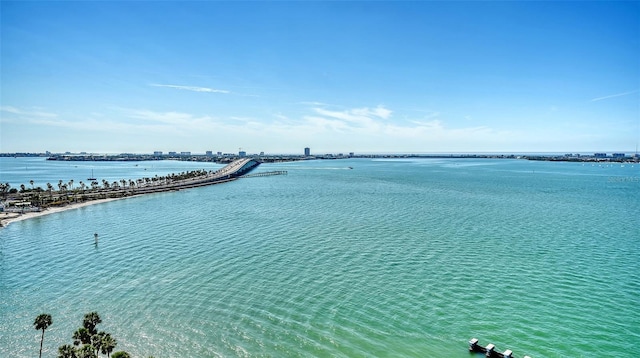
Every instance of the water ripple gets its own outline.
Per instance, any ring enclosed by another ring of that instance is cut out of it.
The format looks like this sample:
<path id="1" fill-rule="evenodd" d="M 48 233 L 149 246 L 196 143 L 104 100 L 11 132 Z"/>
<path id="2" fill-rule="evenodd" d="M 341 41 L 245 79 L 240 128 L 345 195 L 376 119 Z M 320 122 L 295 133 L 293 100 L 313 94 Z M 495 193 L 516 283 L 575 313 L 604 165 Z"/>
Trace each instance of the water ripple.
<path id="1" fill-rule="evenodd" d="M 465 341 L 473 336 L 533 357 L 626 355 L 630 346 L 640 342 L 640 314 L 636 308 L 640 289 L 637 230 L 639 220 L 625 213 L 638 208 L 638 191 L 621 188 L 609 192 L 601 177 L 590 174 L 590 168 L 576 168 L 584 173 L 574 178 L 547 163 L 529 163 L 547 168 L 546 173 L 533 176 L 522 164 L 448 166 L 443 162 L 355 162 L 355 170 L 307 170 L 312 166 L 324 167 L 323 162 L 278 164 L 289 176 L 246 179 L 223 185 L 127 199 L 15 223 L 0 231 L 0 353 L 6 356 L 6 347 L 16 347 L 13 356 L 30 357 L 39 335 L 30 325 L 36 311 L 52 312 L 55 324 L 47 333 L 45 352 L 52 356 L 59 345 L 68 343 L 84 312 L 96 310 L 102 314 L 106 330 L 112 332 L 122 348 L 137 356 L 276 357 L 433 356 L 468 357 Z M 101 234 L 98 247 L 93 244 L 93 232 Z"/>

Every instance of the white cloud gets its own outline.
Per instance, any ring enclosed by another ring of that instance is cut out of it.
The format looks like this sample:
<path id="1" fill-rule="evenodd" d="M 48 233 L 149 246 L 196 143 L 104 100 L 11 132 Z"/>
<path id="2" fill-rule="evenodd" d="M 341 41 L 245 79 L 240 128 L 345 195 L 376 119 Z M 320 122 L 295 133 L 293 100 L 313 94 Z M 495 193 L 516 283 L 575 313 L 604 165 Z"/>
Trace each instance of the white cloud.
<path id="1" fill-rule="evenodd" d="M 457 151 L 480 151 L 490 147 L 497 148 L 509 146 L 525 138 L 526 134 L 503 130 L 497 130 L 486 126 L 478 125 L 467 127 L 449 127 L 437 112 L 431 112 L 424 119 L 402 120 L 391 121 L 393 111 L 382 106 L 372 108 L 357 108 L 338 111 L 321 108 L 311 108 L 314 114 L 303 116 L 302 121 L 293 126 L 289 126 L 288 131 L 302 133 L 306 132 L 315 134 L 307 137 L 311 146 L 327 145 L 326 150 L 365 150 L 373 152 L 434 152 Z M 265 135 L 273 131 L 274 127 L 264 127 Z M 292 137 L 298 139 L 300 135 Z M 333 149 L 332 146 L 341 146 Z"/>
<path id="2" fill-rule="evenodd" d="M 328 106 L 328 104 L 320 102 L 312 101 L 302 101 L 304 102 L 300 102 L 298 103 L 304 105 L 319 106 Z"/>
<path id="3" fill-rule="evenodd" d="M 378 117 L 384 119 L 385 119 L 389 118 L 392 113 L 393 112 L 381 106 L 379 106 L 374 109 L 365 108 L 355 109 L 351 111 L 355 114 L 364 116 L 369 117 L 373 116 L 374 117 Z"/>
<path id="4" fill-rule="evenodd" d="M 364 108 L 357 108 L 344 111 L 333 111 L 327 110 L 323 108 L 318 107 L 314 108 L 316 112 L 326 116 L 342 119 L 352 122 L 362 122 L 373 117 L 385 119 L 389 118 L 392 113 L 393 112 L 381 106 L 371 109 L 366 107 Z"/>
<path id="5" fill-rule="evenodd" d="M 193 115 L 185 113 L 175 112 L 157 112 L 146 110 L 134 110 L 126 114 L 128 118 L 138 119 L 151 122 L 156 122 L 165 124 L 176 125 L 187 125 L 197 120 Z"/>
<path id="6" fill-rule="evenodd" d="M 330 127 L 344 131 L 353 130 L 373 132 L 377 132 L 384 125 L 384 121 L 390 117 L 393 112 L 381 106 L 374 108 L 358 108 L 342 111 L 333 111 L 317 107 L 312 110 L 323 118 L 328 118 L 333 120 Z M 317 118 L 312 116 L 305 116 L 305 120 L 313 120 L 318 123 Z M 323 122 L 328 125 L 331 122 Z"/>
<path id="7" fill-rule="evenodd" d="M 235 115 L 219 116 L 215 113 L 189 113 L 181 111 L 156 111 L 148 109 L 112 108 L 97 113 L 57 115 L 34 109 L 25 110 L 9 106 L 0 107 L 5 117 L 24 125 L 54 133 L 59 128 L 79 134 L 77 138 L 92 138 L 93 142 L 82 143 L 117 152 L 126 147 L 128 151 L 142 151 L 151 149 L 166 150 L 180 148 L 193 151 L 216 150 L 227 151 L 242 147 L 249 151 L 273 153 L 294 153 L 308 146 L 320 152 L 378 152 L 382 153 L 405 152 L 470 152 L 528 150 L 532 151 L 536 148 L 573 148 L 580 149 L 577 137 L 582 134 L 581 141 L 590 141 L 583 137 L 591 131 L 566 130 L 557 126 L 525 130 L 514 130 L 516 126 L 497 128 L 483 125 L 481 120 L 463 121 L 455 125 L 442 114 L 434 112 L 412 116 L 401 110 L 401 116 L 384 106 L 331 110 L 311 102 L 300 112 L 273 111 L 269 118 L 240 112 Z M 29 131 L 17 131 L 11 135 L 12 140 L 19 144 L 18 137 Z M 94 150 L 90 148 L 77 148 L 81 150 Z"/>
<path id="8" fill-rule="evenodd" d="M 178 135 L 183 135 L 200 131 L 206 131 L 210 129 L 215 121 L 211 116 L 196 116 L 188 113 L 172 112 L 157 112 L 146 110 L 139 110 L 118 108 L 116 113 L 91 113 L 87 115 L 77 114 L 63 118 L 59 118 L 52 116 L 46 116 L 23 118 L 26 123 L 35 125 L 62 128 L 66 130 L 90 133 L 162 133 Z M 17 112 L 10 108 L 13 113 Z"/>
<path id="9" fill-rule="evenodd" d="M 191 86 L 176 85 L 162 84 L 151 84 L 151 86 L 158 87 L 171 88 L 175 89 L 191 91 L 195 92 L 214 93 L 220 93 L 227 94 L 231 92 L 226 90 L 214 89 L 205 87 Z"/>
<path id="10" fill-rule="evenodd" d="M 52 118 L 58 117 L 57 114 L 39 111 L 29 110 L 20 109 L 12 106 L 0 106 L 0 111 L 5 112 L 16 115 L 28 117 Z"/>

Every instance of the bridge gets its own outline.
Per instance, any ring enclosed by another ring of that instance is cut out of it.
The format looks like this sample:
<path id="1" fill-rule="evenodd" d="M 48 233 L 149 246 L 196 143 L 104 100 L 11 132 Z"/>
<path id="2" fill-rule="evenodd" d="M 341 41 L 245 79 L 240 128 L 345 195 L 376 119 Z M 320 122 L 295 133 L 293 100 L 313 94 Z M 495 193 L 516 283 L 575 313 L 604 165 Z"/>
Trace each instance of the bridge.
<path id="1" fill-rule="evenodd" d="M 237 178 L 244 175 L 248 173 L 257 167 L 261 163 L 256 160 L 249 158 L 242 158 L 234 161 L 222 168 L 212 173 L 212 179 L 218 179 L 220 180 Z"/>
<path id="2" fill-rule="evenodd" d="M 222 168 L 214 172 L 209 172 L 205 175 L 193 178 L 155 185 L 151 185 L 138 187 L 132 190 L 132 194 L 141 194 L 177 190 L 197 187 L 227 182 L 235 180 L 250 172 L 261 164 L 260 162 L 251 158 L 243 158 L 234 161 Z"/>

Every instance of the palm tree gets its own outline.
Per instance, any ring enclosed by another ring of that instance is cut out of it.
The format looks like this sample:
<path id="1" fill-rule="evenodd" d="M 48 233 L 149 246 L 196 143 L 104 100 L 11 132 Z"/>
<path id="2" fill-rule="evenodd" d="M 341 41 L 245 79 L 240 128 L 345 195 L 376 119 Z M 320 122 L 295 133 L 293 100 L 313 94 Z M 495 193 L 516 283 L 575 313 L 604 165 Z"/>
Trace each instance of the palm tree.
<path id="1" fill-rule="evenodd" d="M 82 327 L 75 331 L 72 337 L 74 340 L 74 345 L 78 346 L 81 344 L 90 344 L 92 335 L 90 331 L 86 327 Z"/>
<path id="2" fill-rule="evenodd" d="M 34 180 L 30 180 L 30 184 L 32 187 L 33 190 L 34 188 Z"/>
<path id="3" fill-rule="evenodd" d="M 103 339 L 108 334 L 102 331 L 95 334 L 91 337 L 92 344 L 90 344 L 94 347 L 96 355 L 98 355 L 103 345 Z"/>
<path id="4" fill-rule="evenodd" d="M 8 191 L 9 193 L 10 188 L 10 184 L 8 183 L 0 183 L 0 192 L 1 192 L 3 197 L 6 198 Z"/>
<path id="5" fill-rule="evenodd" d="M 107 354 L 107 357 L 109 358 L 111 353 L 117 344 L 117 341 L 110 334 L 106 333 L 102 338 L 101 351 L 102 354 Z"/>
<path id="6" fill-rule="evenodd" d="M 74 181 L 72 178 L 68 183 L 68 186 L 72 192 L 73 196 L 73 199 L 75 199 L 75 192 L 73 187 Z"/>
<path id="7" fill-rule="evenodd" d="M 72 346 L 67 344 L 67 345 L 60 346 L 58 350 L 58 358 L 77 358 L 76 349 Z"/>
<path id="8" fill-rule="evenodd" d="M 38 208 L 41 204 L 40 193 L 42 190 L 42 189 L 43 188 L 40 187 L 32 189 L 30 196 L 30 200 L 35 203 Z"/>
<path id="9" fill-rule="evenodd" d="M 116 351 L 112 357 L 113 358 L 129 358 L 131 357 L 127 352 L 123 351 L 118 351 L 117 353 Z"/>
<path id="10" fill-rule="evenodd" d="M 40 347 L 40 358 L 42 355 L 42 351 L 44 335 L 46 329 L 51 325 L 52 325 L 52 319 L 51 315 L 47 314 L 41 314 L 36 317 L 36 318 L 34 322 L 34 326 L 36 330 L 42 330 L 41 342 Z"/>
<path id="11" fill-rule="evenodd" d="M 79 184 L 81 190 L 82 196 L 80 197 L 84 200 L 85 189 L 86 185 L 83 181 L 80 181 Z"/>
<path id="12" fill-rule="evenodd" d="M 85 345 L 77 351 L 77 358 L 97 358 L 97 356 L 94 350 L 95 350 L 93 346 L 89 344 Z"/>
<path id="13" fill-rule="evenodd" d="M 85 314 L 83 322 L 83 327 L 87 329 L 91 335 L 95 335 L 97 332 L 96 328 L 95 330 L 96 325 L 102 322 L 101 318 L 97 312 L 90 312 L 92 313 Z"/>

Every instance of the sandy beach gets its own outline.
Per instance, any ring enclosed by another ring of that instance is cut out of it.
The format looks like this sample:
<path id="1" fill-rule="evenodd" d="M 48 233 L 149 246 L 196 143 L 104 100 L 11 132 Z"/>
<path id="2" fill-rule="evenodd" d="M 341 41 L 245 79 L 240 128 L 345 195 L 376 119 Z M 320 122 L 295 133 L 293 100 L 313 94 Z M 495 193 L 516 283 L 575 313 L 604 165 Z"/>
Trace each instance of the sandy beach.
<path id="1" fill-rule="evenodd" d="M 101 199 L 85 201 L 85 202 L 69 204 L 64 206 L 47 208 L 39 212 L 14 213 L 8 212 L 4 212 L 0 213 L 0 227 L 7 227 L 10 223 L 42 216 L 83 207 L 127 198 L 132 196 L 126 197 Z"/>

